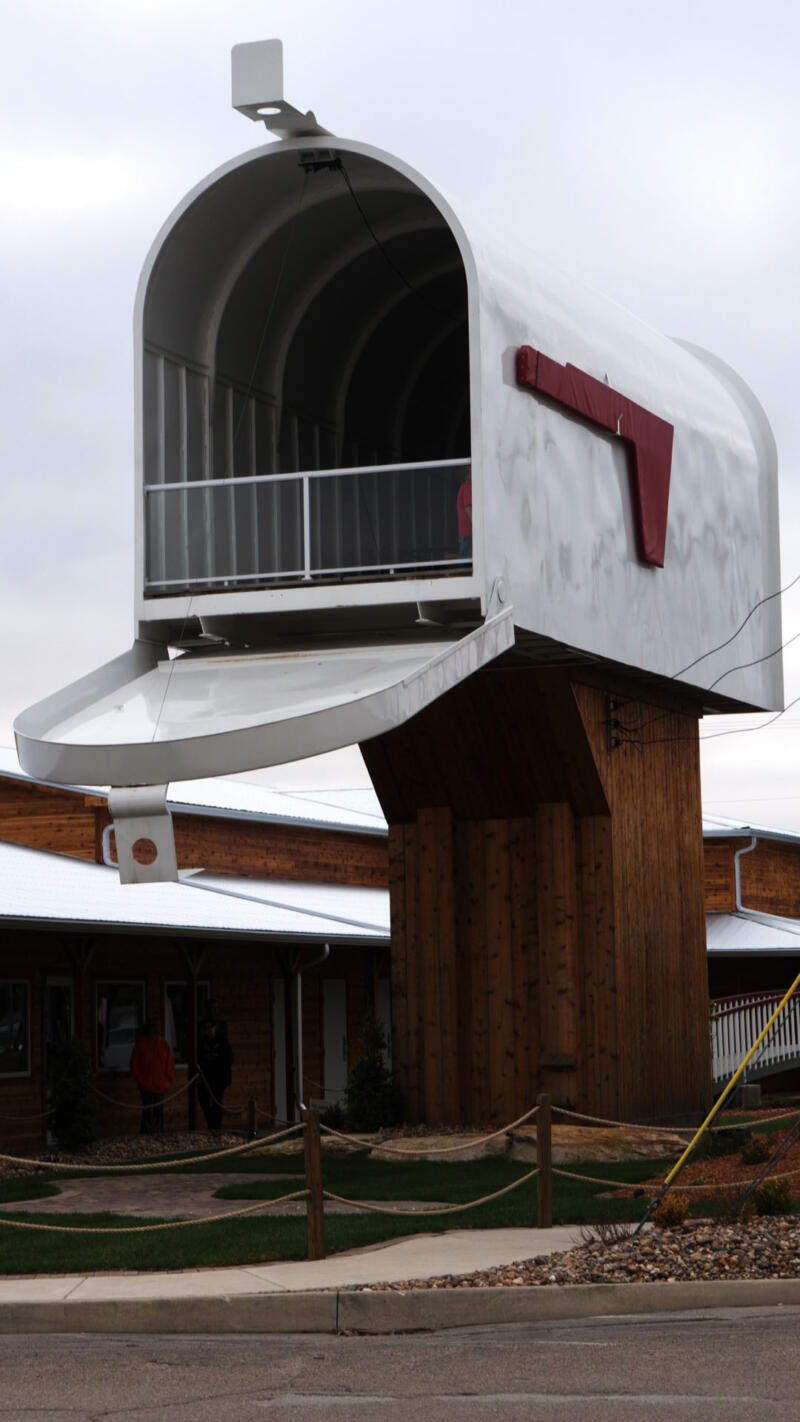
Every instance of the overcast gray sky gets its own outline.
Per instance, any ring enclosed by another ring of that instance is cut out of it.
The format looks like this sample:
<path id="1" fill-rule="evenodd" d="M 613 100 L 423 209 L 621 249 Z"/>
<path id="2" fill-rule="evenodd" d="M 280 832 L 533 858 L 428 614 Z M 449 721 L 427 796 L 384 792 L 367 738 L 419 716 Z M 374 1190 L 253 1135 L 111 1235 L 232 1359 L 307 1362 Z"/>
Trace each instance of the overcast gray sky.
<path id="1" fill-rule="evenodd" d="M 696 342 L 721 356 L 749 382 L 765 406 L 777 438 L 781 467 L 783 583 L 800 572 L 800 403 L 796 389 L 800 222 L 798 49 L 800 10 L 792 0 L 559 0 L 494 0 L 408 0 L 393 8 L 365 0 L 276 0 L 268 5 L 237 0 L 65 0 L 26 7 L 4 0 L 0 72 L 0 629 L 0 744 L 10 742 L 16 712 L 130 645 L 132 630 L 133 523 L 131 314 L 139 267 L 160 224 L 188 188 L 211 168 L 267 135 L 230 109 L 229 51 L 233 43 L 278 35 L 284 39 L 287 96 L 337 134 L 373 143 L 403 157 L 446 192 L 484 210 L 500 228 L 521 229 L 534 249 L 668 333 Z M 704 794 L 709 810 L 800 829 L 800 705 L 770 729 L 713 739 L 703 748 Z M 356 751 L 263 774 L 271 784 L 364 783 L 365 773 Z M 784 638 L 800 630 L 800 587 L 784 600 Z M 787 700 L 800 694 L 800 658 L 793 647 L 786 658 Z M 762 723 L 762 717 L 704 722 L 702 734 Z"/>

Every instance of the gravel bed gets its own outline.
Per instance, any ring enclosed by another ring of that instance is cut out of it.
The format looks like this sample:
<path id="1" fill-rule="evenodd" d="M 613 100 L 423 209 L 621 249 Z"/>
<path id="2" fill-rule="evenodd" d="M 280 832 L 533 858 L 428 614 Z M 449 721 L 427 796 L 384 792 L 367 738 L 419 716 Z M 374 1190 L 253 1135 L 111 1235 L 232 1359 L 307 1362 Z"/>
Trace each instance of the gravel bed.
<path id="1" fill-rule="evenodd" d="M 774 1216 L 736 1224 L 691 1222 L 678 1229 L 654 1229 L 607 1245 L 596 1239 L 563 1252 L 540 1256 L 465 1275 L 453 1275 L 370 1285 L 372 1291 L 604 1283 L 771 1279 L 800 1277 L 800 1220 L 796 1217 Z"/>

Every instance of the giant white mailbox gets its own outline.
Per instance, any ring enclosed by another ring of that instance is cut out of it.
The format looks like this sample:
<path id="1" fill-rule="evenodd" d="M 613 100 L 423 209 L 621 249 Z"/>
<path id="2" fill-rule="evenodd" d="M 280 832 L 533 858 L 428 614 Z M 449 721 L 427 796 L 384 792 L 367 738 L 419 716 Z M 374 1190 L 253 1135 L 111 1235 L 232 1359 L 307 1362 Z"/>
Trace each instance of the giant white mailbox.
<path id="1" fill-rule="evenodd" d="M 491 232 L 400 160 L 365 144 L 333 137 L 284 101 L 278 41 L 234 50 L 234 104 L 283 136 L 227 162 L 189 193 L 166 222 L 145 261 L 136 301 L 136 632 L 132 650 L 20 715 L 15 726 L 21 762 L 32 774 L 54 781 L 137 786 L 266 766 L 367 739 L 397 724 L 512 645 L 535 662 L 610 662 L 658 685 L 675 678 L 699 710 L 764 709 L 782 704 L 779 600 L 752 615 L 730 647 L 712 653 L 779 584 L 776 456 L 769 425 L 752 392 L 718 358 L 663 335 L 548 266 L 508 234 Z M 462 505 L 471 499 L 471 539 Z"/>

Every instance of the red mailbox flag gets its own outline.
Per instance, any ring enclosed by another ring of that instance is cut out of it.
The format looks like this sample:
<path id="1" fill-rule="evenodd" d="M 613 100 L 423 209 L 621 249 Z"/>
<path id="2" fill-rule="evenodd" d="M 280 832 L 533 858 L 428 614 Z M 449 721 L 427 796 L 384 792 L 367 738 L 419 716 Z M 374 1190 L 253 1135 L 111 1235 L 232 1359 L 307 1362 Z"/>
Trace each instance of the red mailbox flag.
<path id="1" fill-rule="evenodd" d="M 674 426 L 571 364 L 563 366 L 529 346 L 521 346 L 517 356 L 517 379 L 520 384 L 541 393 L 625 441 L 630 448 L 634 513 L 640 557 L 647 563 L 660 567 L 664 564 Z"/>

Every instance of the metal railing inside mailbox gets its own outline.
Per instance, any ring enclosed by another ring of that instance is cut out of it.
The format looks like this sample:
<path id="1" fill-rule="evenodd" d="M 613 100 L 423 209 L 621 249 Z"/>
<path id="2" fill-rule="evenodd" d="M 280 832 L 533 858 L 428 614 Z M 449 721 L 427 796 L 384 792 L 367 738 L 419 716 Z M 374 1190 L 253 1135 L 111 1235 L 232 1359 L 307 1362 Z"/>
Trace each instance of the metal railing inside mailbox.
<path id="1" fill-rule="evenodd" d="M 459 487 L 469 476 L 470 459 L 457 459 L 145 484 L 146 573 L 145 592 L 150 596 L 300 583 L 457 575 L 471 572 L 472 557 L 459 555 L 457 504 Z"/>

